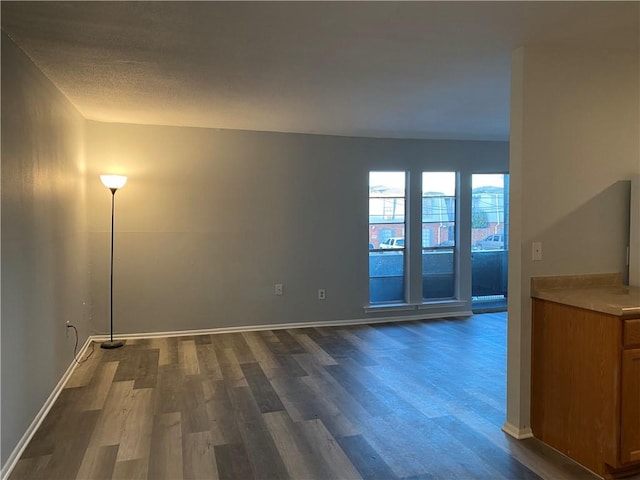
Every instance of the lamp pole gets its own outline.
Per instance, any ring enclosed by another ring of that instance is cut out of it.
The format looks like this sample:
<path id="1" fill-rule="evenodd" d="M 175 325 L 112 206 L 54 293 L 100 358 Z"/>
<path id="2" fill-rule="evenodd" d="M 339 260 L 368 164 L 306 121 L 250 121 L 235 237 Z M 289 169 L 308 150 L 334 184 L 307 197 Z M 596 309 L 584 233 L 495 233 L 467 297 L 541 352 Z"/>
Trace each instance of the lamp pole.
<path id="1" fill-rule="evenodd" d="M 113 341 L 113 281 L 114 277 L 113 273 L 114 259 L 114 228 L 115 206 L 115 195 L 118 189 L 124 185 L 127 179 L 126 177 L 111 175 L 103 175 L 101 178 L 102 183 L 110 190 L 112 195 L 111 210 L 111 232 L 110 255 L 110 340 L 105 342 L 101 343 L 101 348 L 108 349 L 113 349 L 121 347 L 125 344 L 121 341 Z"/>

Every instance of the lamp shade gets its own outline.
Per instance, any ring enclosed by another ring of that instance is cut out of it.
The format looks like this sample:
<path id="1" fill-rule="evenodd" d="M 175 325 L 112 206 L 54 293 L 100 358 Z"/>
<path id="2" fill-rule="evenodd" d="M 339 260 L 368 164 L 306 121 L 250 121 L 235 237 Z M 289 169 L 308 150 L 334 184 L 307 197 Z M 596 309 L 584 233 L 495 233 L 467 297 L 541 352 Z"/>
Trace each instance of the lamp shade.
<path id="1" fill-rule="evenodd" d="M 126 184 L 127 180 L 127 176 L 117 175 L 100 175 L 101 182 L 109 189 L 118 189 L 122 187 Z"/>

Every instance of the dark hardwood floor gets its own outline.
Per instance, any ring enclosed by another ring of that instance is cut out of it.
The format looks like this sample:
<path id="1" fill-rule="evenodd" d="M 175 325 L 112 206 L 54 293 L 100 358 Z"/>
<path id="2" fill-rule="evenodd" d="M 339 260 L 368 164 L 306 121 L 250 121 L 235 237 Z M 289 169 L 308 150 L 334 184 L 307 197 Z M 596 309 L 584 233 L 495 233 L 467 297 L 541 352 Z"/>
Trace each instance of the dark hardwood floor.
<path id="1" fill-rule="evenodd" d="M 505 418 L 506 313 L 492 313 L 463 319 L 322 328 L 313 328 L 132 340 L 119 350 L 96 349 L 92 357 L 78 367 L 11 474 L 11 479 L 321 479 L 593 479 L 598 478 L 533 439 L 517 442 L 500 431 Z"/>

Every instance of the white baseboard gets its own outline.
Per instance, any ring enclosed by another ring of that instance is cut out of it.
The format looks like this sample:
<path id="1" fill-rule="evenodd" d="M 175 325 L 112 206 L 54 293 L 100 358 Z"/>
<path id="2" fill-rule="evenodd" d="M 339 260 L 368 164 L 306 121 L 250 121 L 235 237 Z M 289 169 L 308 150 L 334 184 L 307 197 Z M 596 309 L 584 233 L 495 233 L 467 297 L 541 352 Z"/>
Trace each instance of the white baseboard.
<path id="1" fill-rule="evenodd" d="M 533 437 L 532 431 L 530 427 L 522 428 L 517 427 L 509 422 L 505 422 L 501 430 L 516 439 L 521 440 Z"/>
<path id="2" fill-rule="evenodd" d="M 461 311 L 463 312 L 440 313 L 423 313 L 414 315 L 404 316 L 373 317 L 358 319 L 288 323 L 245 326 L 224 327 L 173 331 L 132 333 L 126 334 L 116 334 L 112 337 L 119 340 L 153 338 L 162 337 L 172 337 L 213 334 L 230 333 L 238 333 L 254 331 L 307 328 L 358 325 L 380 323 L 391 323 L 409 321 L 437 319 L 469 317 L 474 314 L 470 311 Z M 102 334 L 91 337 L 94 341 L 105 341 L 110 339 L 109 335 Z"/>
<path id="3" fill-rule="evenodd" d="M 65 372 L 24 434 L 10 455 L 0 471 L 0 479 L 7 480 L 28 444 L 38 429 L 49 412 L 62 391 L 65 385 L 78 365 L 74 359 Z M 89 337 L 84 344 L 76 358 L 84 358 L 86 351 L 93 341 L 93 337 Z"/>

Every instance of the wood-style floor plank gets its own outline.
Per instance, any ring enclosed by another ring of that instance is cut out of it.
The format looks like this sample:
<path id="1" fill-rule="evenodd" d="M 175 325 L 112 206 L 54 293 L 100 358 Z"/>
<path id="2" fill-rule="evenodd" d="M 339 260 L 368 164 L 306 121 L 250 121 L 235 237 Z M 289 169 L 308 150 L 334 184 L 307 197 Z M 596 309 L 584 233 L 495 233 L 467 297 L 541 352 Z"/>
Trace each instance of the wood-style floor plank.
<path id="1" fill-rule="evenodd" d="M 112 477 L 118 451 L 118 445 L 108 445 L 110 446 L 88 447 L 85 453 L 79 470 L 77 476 L 79 478 L 83 478 L 99 480 L 106 480 Z"/>
<path id="2" fill-rule="evenodd" d="M 113 445 L 118 445 L 122 437 L 127 422 L 138 392 L 133 390 L 134 380 L 128 381 L 119 381 L 113 383 L 105 401 L 105 408 L 95 412 L 99 415 L 97 425 L 93 430 L 89 446 L 95 447 Z"/>
<path id="3" fill-rule="evenodd" d="M 556 480 L 595 480 L 590 472 L 533 439 L 517 442 L 500 431 L 505 415 L 506 314 L 494 313 L 469 318 L 353 326 L 308 328 L 130 340 L 119 350 L 95 349 L 88 361 L 78 366 L 11 473 L 10 479 L 92 480 L 97 479 L 173 480 L 188 479 L 254 480 L 271 479 L 370 479 L 393 480 L 427 479 Z"/>
<path id="4" fill-rule="evenodd" d="M 149 479 L 165 480 L 181 480 L 183 477 L 183 441 L 181 427 L 181 416 L 180 412 L 175 412 L 156 415 L 154 421 L 150 453 L 149 457 L 148 476 Z"/>
<path id="5" fill-rule="evenodd" d="M 183 436 L 183 458 L 184 480 L 199 480 L 203 479 L 218 480 L 218 473 L 215 455 L 215 447 L 210 430 L 200 432 L 190 433 Z"/>
<path id="6" fill-rule="evenodd" d="M 299 423 L 293 422 L 287 413 L 283 411 L 271 412 L 264 415 L 265 422 L 275 443 L 291 479 L 329 478 L 331 470 L 308 442 L 305 437 Z"/>
<path id="7" fill-rule="evenodd" d="M 117 443 L 119 447 L 116 460 L 121 461 L 134 460 L 140 458 L 147 458 L 149 454 L 150 445 L 153 426 L 153 417 L 147 413 L 153 411 L 153 390 L 149 388 L 141 389 L 135 389 L 135 383 L 134 387 L 130 409 L 124 423 L 119 441 Z M 106 430 L 110 426 L 102 424 L 102 428 Z"/>
<path id="8" fill-rule="evenodd" d="M 53 453 L 47 465 L 45 476 L 52 479 L 76 478 L 86 452 L 91 434 L 95 427 L 100 412 L 95 410 L 88 411 L 79 411 L 77 417 L 72 419 L 73 423 L 73 428 L 69 428 L 69 425 L 60 425 L 60 429 L 55 432 L 55 445 Z"/>
<path id="9" fill-rule="evenodd" d="M 363 478 L 377 478 L 381 479 L 394 480 L 398 478 L 390 468 L 362 435 L 353 435 L 355 436 L 340 437 L 336 438 L 340 446 Z"/>
<path id="10" fill-rule="evenodd" d="M 338 362 L 326 352 L 306 334 L 297 334 L 296 338 L 301 345 L 303 345 L 306 351 L 318 364 L 323 365 L 336 365 Z"/>
<path id="11" fill-rule="evenodd" d="M 216 345 L 215 349 L 218 360 L 224 381 L 231 387 L 247 387 L 248 385 L 245 377 L 233 349 L 229 347 L 220 346 Z"/>
<path id="12" fill-rule="evenodd" d="M 196 348 L 197 350 L 197 354 L 200 366 L 200 371 L 213 381 L 223 380 L 223 376 L 215 351 L 215 346 L 211 343 L 207 344 L 197 344 Z"/>
<path id="13" fill-rule="evenodd" d="M 253 473 L 256 478 L 283 479 L 289 478 L 285 466 L 265 423 L 262 414 L 254 400 L 248 387 L 236 387 L 229 391 L 232 407 Z"/>
<path id="14" fill-rule="evenodd" d="M 171 413 L 181 411 L 185 401 L 184 380 L 184 376 L 177 364 L 170 364 L 159 367 L 154 399 L 154 411 L 157 413 Z"/>
<path id="15" fill-rule="evenodd" d="M 271 351 L 262 340 L 258 332 L 245 332 L 241 334 L 244 338 L 254 357 L 266 373 L 280 368 L 280 365 Z"/>
<path id="16" fill-rule="evenodd" d="M 47 467 L 52 455 L 44 455 L 28 458 L 22 457 L 13 470 L 9 478 L 11 480 L 15 479 L 30 478 L 36 479 L 37 478 L 46 478 L 48 474 L 47 471 Z"/>
<path id="17" fill-rule="evenodd" d="M 349 458 L 335 439 L 320 420 L 307 420 L 300 423 L 300 426 L 306 438 L 314 452 L 321 457 L 330 469 L 330 474 L 328 478 L 339 480 L 340 479 L 363 479 Z"/>
<path id="18" fill-rule="evenodd" d="M 211 382 L 206 380 L 203 384 L 203 389 L 209 421 L 209 425 L 212 436 L 212 440 L 215 445 L 234 445 L 241 444 L 242 441 L 235 417 L 232 413 L 231 401 L 228 394 L 228 387 L 224 381 Z"/>
<path id="19" fill-rule="evenodd" d="M 193 339 L 183 339 L 178 343 L 178 348 L 180 359 L 180 364 L 184 375 L 196 375 L 200 373 L 200 369 L 195 342 Z"/>
<path id="20" fill-rule="evenodd" d="M 218 471 L 218 478 L 221 480 L 236 480 L 240 479 L 247 480 L 253 480 L 256 478 L 252 471 L 246 450 L 243 444 L 226 444 L 214 446 L 214 448 Z"/>
<path id="21" fill-rule="evenodd" d="M 116 462 L 114 466 L 112 479 L 142 480 L 150 478 L 148 475 L 149 458 L 140 458 L 142 459 L 128 460 L 129 461 Z"/>
<path id="22" fill-rule="evenodd" d="M 272 385 L 257 362 L 245 363 L 240 365 L 255 400 L 261 413 L 266 413 L 280 411 L 285 409 L 278 395 L 275 391 Z"/>
<path id="23" fill-rule="evenodd" d="M 65 426 L 77 415 L 79 410 L 76 405 L 81 404 L 81 400 L 84 395 L 84 389 L 80 387 L 64 388 L 56 401 L 29 443 L 26 447 L 22 455 L 21 459 L 28 459 L 43 456 L 51 456 L 54 452 L 57 443 L 59 439 L 63 434 Z"/>
<path id="24" fill-rule="evenodd" d="M 106 399 L 114 379 L 118 366 L 118 362 L 105 362 L 99 364 L 96 369 L 95 374 L 85 389 L 83 398 L 81 402 L 84 409 L 89 410 L 102 410 Z"/>
<path id="25" fill-rule="evenodd" d="M 204 383 L 202 377 L 197 375 L 187 375 L 183 378 L 184 400 L 181 408 L 182 420 L 182 431 L 185 433 L 193 433 L 206 431 L 211 429 L 204 390 Z"/>

